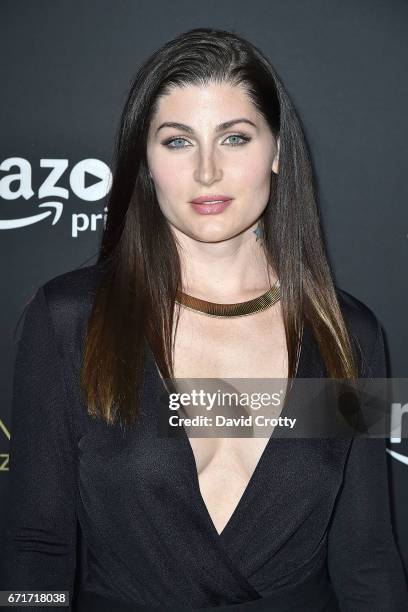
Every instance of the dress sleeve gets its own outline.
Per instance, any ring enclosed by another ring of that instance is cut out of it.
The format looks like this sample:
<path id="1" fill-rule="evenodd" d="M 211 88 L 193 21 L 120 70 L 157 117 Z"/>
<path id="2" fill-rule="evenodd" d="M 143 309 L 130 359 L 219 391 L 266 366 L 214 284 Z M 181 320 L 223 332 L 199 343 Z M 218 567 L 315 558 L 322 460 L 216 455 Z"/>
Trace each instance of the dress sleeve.
<path id="1" fill-rule="evenodd" d="M 55 334 L 44 287 L 40 287 L 28 307 L 18 348 L 14 369 L 11 423 L 9 483 L 4 538 L 4 549 L 1 556 L 0 586 L 2 590 L 69 591 L 72 599 L 75 567 L 76 545 L 76 464 L 73 442 L 72 415 L 67 400 L 61 357 L 58 353 Z M 15 610 L 33 611 L 56 609 L 52 606 L 18 606 Z M 72 610 L 71 605 L 63 610 Z"/>
<path id="2" fill-rule="evenodd" d="M 328 569 L 340 607 L 341 612 L 406 612 L 408 608 L 408 591 L 401 559 L 396 545 L 392 528 L 387 470 L 386 440 L 382 438 L 363 438 L 355 437 L 352 441 L 345 469 L 343 485 L 338 498 L 328 536 Z M 378 324 L 377 338 L 370 363 L 369 378 L 387 378 L 384 344 L 381 328 Z"/>

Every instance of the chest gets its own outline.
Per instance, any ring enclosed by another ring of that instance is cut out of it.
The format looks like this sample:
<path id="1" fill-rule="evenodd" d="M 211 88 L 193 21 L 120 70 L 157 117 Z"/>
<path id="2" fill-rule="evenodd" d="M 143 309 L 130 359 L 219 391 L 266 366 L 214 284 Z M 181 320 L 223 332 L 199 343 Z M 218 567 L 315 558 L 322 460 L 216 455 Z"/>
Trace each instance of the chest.
<path id="1" fill-rule="evenodd" d="M 222 318 L 211 317 L 181 308 L 177 331 L 173 336 L 174 346 L 174 358 L 173 365 L 176 378 L 288 378 L 288 361 L 285 331 L 280 302 L 273 307 L 252 315 L 240 317 Z"/>
<path id="2" fill-rule="evenodd" d="M 180 392 L 188 392 L 191 379 L 214 379 L 214 388 L 226 388 L 240 392 L 250 389 L 260 392 L 265 381 L 247 383 L 246 379 L 284 379 L 285 383 L 288 376 L 288 361 L 285 331 L 280 307 L 249 316 L 227 319 L 210 317 L 182 309 L 174 342 L 174 371 Z M 246 434 L 235 428 L 233 434 L 225 430 L 218 436 L 213 427 L 199 430 L 195 427 L 187 431 L 196 466 L 201 494 L 215 527 L 220 532 L 228 521 L 248 485 L 273 430 L 264 428 L 261 433 Z M 218 407 L 218 414 L 224 411 Z M 235 379 L 230 382 L 223 379 Z M 279 416 L 279 411 L 272 416 Z"/>

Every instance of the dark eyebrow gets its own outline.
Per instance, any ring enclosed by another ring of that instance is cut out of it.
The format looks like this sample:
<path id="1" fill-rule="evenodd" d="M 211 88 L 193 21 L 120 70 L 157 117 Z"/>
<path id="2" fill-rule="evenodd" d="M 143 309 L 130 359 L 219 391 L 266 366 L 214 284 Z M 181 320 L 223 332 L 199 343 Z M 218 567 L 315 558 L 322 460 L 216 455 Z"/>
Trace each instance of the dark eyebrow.
<path id="1" fill-rule="evenodd" d="M 238 123 L 247 123 L 251 125 L 257 129 L 257 125 L 248 119 L 244 118 L 239 118 L 232 120 L 219 124 L 216 128 L 216 133 L 221 132 L 229 128 Z M 190 126 L 181 123 L 175 122 L 164 122 L 157 128 L 156 133 L 161 129 L 165 127 L 171 127 L 177 129 L 182 130 L 193 135 L 194 131 Z"/>

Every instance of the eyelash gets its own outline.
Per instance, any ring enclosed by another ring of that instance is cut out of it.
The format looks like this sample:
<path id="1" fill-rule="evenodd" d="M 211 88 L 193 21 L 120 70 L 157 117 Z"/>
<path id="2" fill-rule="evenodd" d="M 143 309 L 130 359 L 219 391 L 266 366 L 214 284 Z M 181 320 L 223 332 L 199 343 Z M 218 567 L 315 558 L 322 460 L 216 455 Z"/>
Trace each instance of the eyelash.
<path id="1" fill-rule="evenodd" d="M 251 137 L 245 135 L 243 134 L 238 133 L 230 135 L 226 138 L 237 137 L 241 138 L 244 142 L 227 145 L 233 147 L 245 145 L 247 143 L 251 140 Z M 185 138 L 181 137 L 172 137 L 162 142 L 163 145 L 170 149 L 182 149 L 187 147 L 180 147 L 168 146 L 175 140 L 186 140 Z"/>

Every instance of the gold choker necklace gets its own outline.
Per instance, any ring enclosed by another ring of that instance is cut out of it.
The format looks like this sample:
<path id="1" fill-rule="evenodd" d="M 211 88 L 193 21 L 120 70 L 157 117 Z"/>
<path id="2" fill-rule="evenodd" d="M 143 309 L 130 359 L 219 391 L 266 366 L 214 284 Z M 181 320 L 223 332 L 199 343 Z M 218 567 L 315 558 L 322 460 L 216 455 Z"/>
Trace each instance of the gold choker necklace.
<path id="1" fill-rule="evenodd" d="M 238 317 L 250 315 L 268 308 L 277 302 L 280 298 L 280 283 L 278 279 L 274 286 L 262 295 L 245 302 L 226 304 L 214 303 L 191 296 L 178 290 L 175 302 L 191 310 L 213 317 Z"/>

